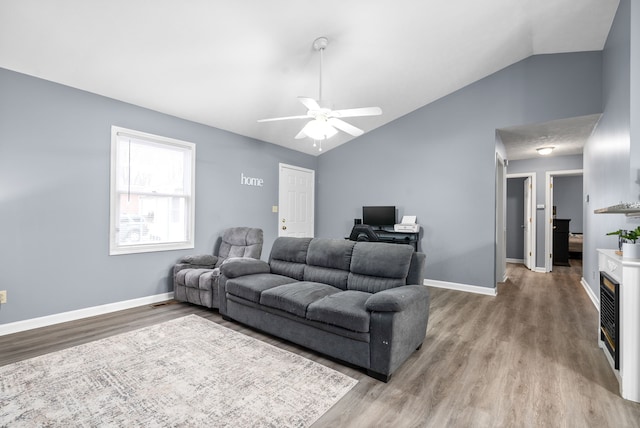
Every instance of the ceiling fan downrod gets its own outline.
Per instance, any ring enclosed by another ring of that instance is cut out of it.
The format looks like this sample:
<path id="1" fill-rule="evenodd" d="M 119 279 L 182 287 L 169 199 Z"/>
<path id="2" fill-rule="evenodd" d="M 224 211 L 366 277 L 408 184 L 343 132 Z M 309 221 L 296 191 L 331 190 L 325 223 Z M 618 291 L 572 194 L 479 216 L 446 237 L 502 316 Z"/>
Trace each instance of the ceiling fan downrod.
<path id="1" fill-rule="evenodd" d="M 314 41 L 313 46 L 315 50 L 320 52 L 320 61 L 319 84 L 319 96 L 318 100 L 320 104 L 323 99 L 322 94 L 323 70 L 323 53 L 328 44 L 328 39 L 325 37 L 319 37 Z"/>

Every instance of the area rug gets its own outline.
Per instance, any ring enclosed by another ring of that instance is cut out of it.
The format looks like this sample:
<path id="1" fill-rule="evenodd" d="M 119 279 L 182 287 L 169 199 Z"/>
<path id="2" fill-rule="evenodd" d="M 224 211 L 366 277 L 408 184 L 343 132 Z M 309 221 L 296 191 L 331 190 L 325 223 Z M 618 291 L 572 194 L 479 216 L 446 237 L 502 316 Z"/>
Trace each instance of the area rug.
<path id="1" fill-rule="evenodd" d="M 327 367 L 224 327 L 195 315 L 185 317 L 23 361 L 0 367 L 0 426 L 21 427 L 55 426 L 60 427 L 167 427 L 191 426 L 198 427 L 308 427 L 330 408 L 356 384 L 356 380 Z"/>

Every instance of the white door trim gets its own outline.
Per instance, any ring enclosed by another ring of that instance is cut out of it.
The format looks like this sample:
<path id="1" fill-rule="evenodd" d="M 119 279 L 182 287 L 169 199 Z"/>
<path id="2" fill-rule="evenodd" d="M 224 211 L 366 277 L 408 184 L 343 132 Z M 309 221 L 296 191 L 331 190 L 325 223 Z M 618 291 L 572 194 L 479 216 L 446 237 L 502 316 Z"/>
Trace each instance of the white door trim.
<path id="1" fill-rule="evenodd" d="M 537 181 L 536 172 L 526 172 L 524 173 L 519 173 L 507 174 L 507 179 L 512 178 L 530 178 L 532 187 L 530 194 L 531 197 L 529 202 L 531 205 L 532 220 L 529 235 L 530 250 L 532 254 L 531 270 L 536 272 L 537 254 L 537 247 L 536 243 L 537 239 L 537 209 L 536 211 L 537 189 L 536 185 Z"/>
<path id="2" fill-rule="evenodd" d="M 559 176 L 574 176 L 583 175 L 583 169 L 576 169 L 572 170 L 546 171 L 545 198 L 545 272 L 551 272 L 553 268 L 552 256 L 553 228 L 553 213 L 552 209 L 553 203 L 553 190 L 551 185 L 554 177 Z"/>
<path id="3" fill-rule="evenodd" d="M 495 238 L 496 242 L 495 251 L 495 268 L 494 275 L 497 289 L 497 283 L 506 281 L 506 190 L 506 165 L 504 160 L 500 154 L 496 152 L 496 164 L 495 190 L 496 194 L 495 207 L 496 212 L 495 223 Z"/>

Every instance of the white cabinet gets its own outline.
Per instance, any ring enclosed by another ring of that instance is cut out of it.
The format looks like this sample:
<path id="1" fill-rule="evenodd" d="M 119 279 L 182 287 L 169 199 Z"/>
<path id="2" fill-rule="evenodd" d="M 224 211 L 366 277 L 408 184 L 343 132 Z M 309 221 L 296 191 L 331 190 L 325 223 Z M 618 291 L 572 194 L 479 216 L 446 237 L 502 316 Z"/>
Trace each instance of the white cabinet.
<path id="1" fill-rule="evenodd" d="M 619 283 L 619 337 L 618 341 L 619 363 L 619 370 L 615 370 L 612 357 L 598 333 L 599 346 L 604 350 L 620 383 L 620 393 L 623 398 L 640 403 L 640 259 L 624 259 L 616 254 L 614 250 L 600 250 L 599 252 L 599 270 L 608 274 Z"/>

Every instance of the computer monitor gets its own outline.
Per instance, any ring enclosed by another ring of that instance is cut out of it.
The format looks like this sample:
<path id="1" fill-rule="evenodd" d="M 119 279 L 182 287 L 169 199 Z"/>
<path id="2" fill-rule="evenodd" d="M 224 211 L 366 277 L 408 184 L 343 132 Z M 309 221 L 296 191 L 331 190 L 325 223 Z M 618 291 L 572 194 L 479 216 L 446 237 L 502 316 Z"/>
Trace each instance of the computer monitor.
<path id="1" fill-rule="evenodd" d="M 396 210 L 395 206 L 363 206 L 362 217 L 362 223 L 369 226 L 378 227 L 393 226 L 396 222 Z"/>

